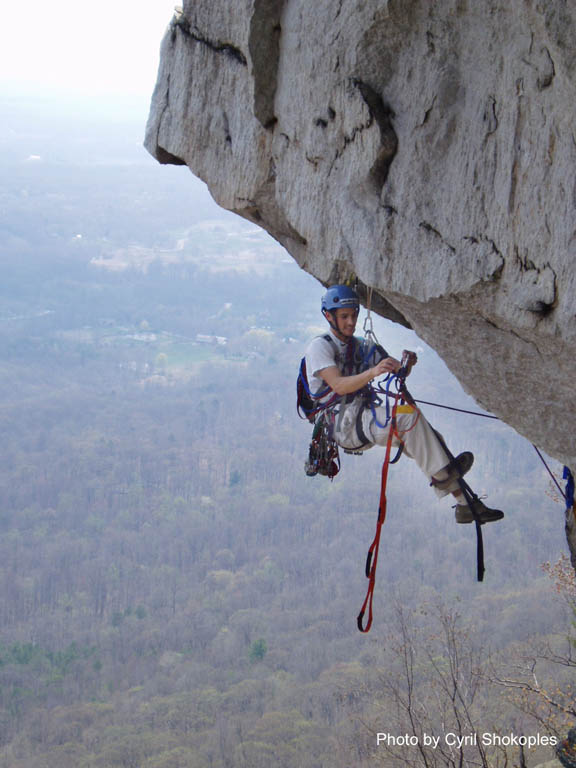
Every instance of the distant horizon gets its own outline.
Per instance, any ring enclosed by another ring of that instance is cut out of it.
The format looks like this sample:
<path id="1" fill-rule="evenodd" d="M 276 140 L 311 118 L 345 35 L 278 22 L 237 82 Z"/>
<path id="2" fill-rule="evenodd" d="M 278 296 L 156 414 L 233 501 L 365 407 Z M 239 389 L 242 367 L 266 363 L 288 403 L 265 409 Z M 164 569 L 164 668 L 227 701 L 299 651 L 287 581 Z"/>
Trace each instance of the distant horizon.
<path id="1" fill-rule="evenodd" d="M 112 119 L 136 123 L 146 121 L 153 91 L 153 83 L 149 94 L 141 93 L 124 94 L 104 91 L 88 93 L 84 91 L 55 86 L 46 89 L 35 83 L 20 83 L 0 80 L 0 111 L 10 107 L 22 109 L 41 107 L 44 115 L 49 116 L 56 114 L 73 114 L 81 121 L 88 119 L 108 122 Z"/>

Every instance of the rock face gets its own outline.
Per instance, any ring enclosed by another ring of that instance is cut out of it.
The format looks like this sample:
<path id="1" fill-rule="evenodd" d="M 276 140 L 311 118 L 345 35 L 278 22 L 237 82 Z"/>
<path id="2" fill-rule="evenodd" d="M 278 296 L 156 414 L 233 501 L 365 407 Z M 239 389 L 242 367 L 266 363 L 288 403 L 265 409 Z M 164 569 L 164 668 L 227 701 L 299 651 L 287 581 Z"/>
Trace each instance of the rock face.
<path id="1" fill-rule="evenodd" d="M 480 403 L 564 463 L 576 468 L 575 318 L 576 188 L 576 6 L 569 0 L 355 0 L 187 0 L 166 31 L 147 131 L 146 147 L 160 162 L 186 164 L 208 184 L 215 201 L 266 228 L 302 266 L 325 284 L 355 278 L 364 297 L 371 292 L 373 310 L 410 326 L 441 355 L 464 387 Z"/>

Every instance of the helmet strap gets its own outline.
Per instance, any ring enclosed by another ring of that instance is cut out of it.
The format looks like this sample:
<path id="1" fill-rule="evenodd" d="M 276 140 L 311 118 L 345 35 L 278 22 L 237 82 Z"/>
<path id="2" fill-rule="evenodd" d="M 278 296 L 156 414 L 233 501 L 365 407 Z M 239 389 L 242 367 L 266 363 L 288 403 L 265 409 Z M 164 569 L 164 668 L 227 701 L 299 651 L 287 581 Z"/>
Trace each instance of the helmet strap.
<path id="1" fill-rule="evenodd" d="M 331 311 L 323 309 L 322 308 L 322 312 L 325 318 L 335 333 L 337 337 L 340 341 L 346 341 L 345 337 L 342 338 L 343 335 L 340 330 L 338 326 L 338 319 L 336 310 Z M 328 314 L 334 319 L 334 323 L 329 319 Z"/>

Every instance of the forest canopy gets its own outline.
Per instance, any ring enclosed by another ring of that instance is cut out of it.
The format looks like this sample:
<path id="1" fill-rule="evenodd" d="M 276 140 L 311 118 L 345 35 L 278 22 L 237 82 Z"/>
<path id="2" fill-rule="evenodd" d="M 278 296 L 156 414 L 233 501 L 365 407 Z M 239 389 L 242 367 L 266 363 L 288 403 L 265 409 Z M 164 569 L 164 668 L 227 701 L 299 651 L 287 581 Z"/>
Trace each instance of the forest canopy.
<path id="1" fill-rule="evenodd" d="M 403 662 L 414 658 L 427 729 L 441 727 L 432 703 L 441 659 L 461 647 L 468 653 L 460 685 L 472 686 L 474 663 L 483 667 L 485 684 L 471 702 L 470 728 L 533 733 L 544 727 L 489 681 L 489 660 L 501 664 L 527 653 L 530 642 L 554 643 L 566 633 L 566 605 L 554 599 L 553 582 L 540 568 L 563 552 L 562 509 L 532 448 L 503 423 L 445 412 L 426 411 L 454 449 L 475 451 L 474 486 L 507 513 L 501 528 L 485 530 L 486 583 L 475 583 L 473 526 L 456 526 L 449 504 L 439 504 L 407 458 L 391 471 L 388 518 L 383 536 L 373 631 L 367 640 L 356 631 L 356 617 L 365 590 L 364 561 L 376 519 L 381 451 L 344 459 L 342 472 L 333 483 L 303 474 L 311 428 L 295 413 L 295 378 L 306 341 L 324 328 L 318 305 L 322 289 L 255 226 L 217 210 L 186 170 L 156 167 L 136 144 L 130 126 L 117 126 L 113 146 L 88 128 L 64 145 L 50 120 L 30 136 L 16 115 L 1 163 L 4 180 L 0 234 L 1 453 L 0 479 L 0 765 L 6 768 L 142 766 L 148 768 L 229 768 L 400 765 L 406 758 L 377 748 L 374 730 L 394 721 L 398 734 L 408 721 L 397 699 Z M 410 332 L 382 321 L 376 329 L 386 349 L 419 348 L 411 387 L 419 397 L 476 409 L 435 354 Z M 551 685 L 567 685 L 568 674 L 547 665 L 544 674 Z M 565 722 L 545 725 L 550 735 Z"/>

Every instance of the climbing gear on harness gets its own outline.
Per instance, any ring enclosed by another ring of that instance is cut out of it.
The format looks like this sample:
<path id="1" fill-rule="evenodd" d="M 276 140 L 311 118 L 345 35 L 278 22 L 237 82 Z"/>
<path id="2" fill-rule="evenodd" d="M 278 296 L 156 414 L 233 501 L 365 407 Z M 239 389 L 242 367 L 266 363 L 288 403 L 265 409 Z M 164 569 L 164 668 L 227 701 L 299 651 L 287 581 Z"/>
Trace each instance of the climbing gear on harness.
<path id="1" fill-rule="evenodd" d="M 457 523 L 466 524 L 474 522 L 477 518 L 481 524 L 496 521 L 503 519 L 504 515 L 502 511 L 486 507 L 481 500 L 477 499 L 473 501 L 473 510 L 466 504 L 459 504 L 455 505 L 455 518 Z"/>
<path id="2" fill-rule="evenodd" d="M 338 444 L 348 452 L 355 453 L 360 453 L 373 445 L 372 439 L 365 434 L 363 421 L 367 408 L 372 407 L 375 395 L 373 388 L 368 384 L 362 388 L 341 398 L 341 403 L 334 408 L 337 415 L 335 434 Z M 385 350 L 380 346 L 369 341 L 354 338 L 347 344 L 345 360 L 337 359 L 338 366 L 345 376 L 355 375 L 372 367 L 380 360 L 387 356 Z"/>
<path id="3" fill-rule="evenodd" d="M 314 476 L 318 474 L 326 476 L 331 480 L 338 474 L 340 467 L 340 462 L 338 446 L 332 437 L 333 425 L 333 415 L 328 413 L 323 413 L 317 421 L 314 428 L 309 450 L 308 460 L 305 464 L 305 473 L 309 476 Z"/>
<path id="4" fill-rule="evenodd" d="M 475 459 L 471 452 L 467 451 L 458 455 L 454 460 L 449 463 L 445 469 L 449 473 L 445 479 L 439 480 L 433 478 L 429 484 L 439 490 L 448 490 L 458 478 L 464 476 L 471 468 Z"/>

